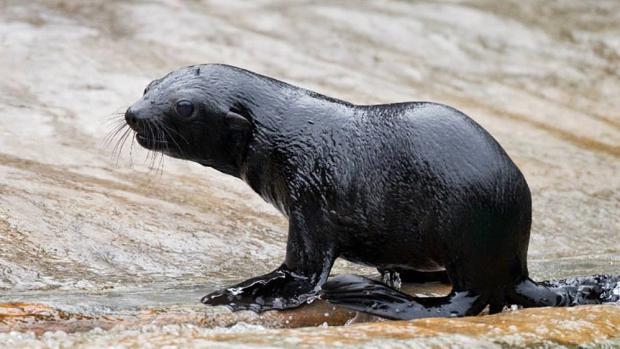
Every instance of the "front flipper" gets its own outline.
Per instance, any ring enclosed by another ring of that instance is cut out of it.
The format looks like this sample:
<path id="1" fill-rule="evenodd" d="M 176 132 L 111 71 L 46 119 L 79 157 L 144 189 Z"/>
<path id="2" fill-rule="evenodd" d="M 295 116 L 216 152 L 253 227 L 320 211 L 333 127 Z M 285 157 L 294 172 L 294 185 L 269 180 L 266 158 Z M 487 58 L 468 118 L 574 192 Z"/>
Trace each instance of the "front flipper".
<path id="1" fill-rule="evenodd" d="M 315 286 L 310 278 L 293 273 L 284 265 L 270 273 L 250 279 L 238 284 L 223 290 L 214 292 L 202 298 L 201 302 L 207 305 L 224 305 L 233 311 L 250 310 L 257 312 L 273 309 L 284 309 L 296 307 L 305 302 L 311 300 L 316 294 Z"/>
<path id="2" fill-rule="evenodd" d="M 202 303 L 209 305 L 224 305 L 233 311 L 248 310 L 259 312 L 275 309 L 281 310 L 296 307 L 312 299 L 317 296 L 321 285 L 326 281 L 336 256 L 333 240 L 328 234 L 328 224 L 323 224 L 324 220 L 318 215 L 321 210 L 315 207 L 306 207 L 306 210 L 291 211 L 286 257 L 284 264 L 273 272 L 250 279 L 221 291 L 214 292 L 202 298 Z"/>

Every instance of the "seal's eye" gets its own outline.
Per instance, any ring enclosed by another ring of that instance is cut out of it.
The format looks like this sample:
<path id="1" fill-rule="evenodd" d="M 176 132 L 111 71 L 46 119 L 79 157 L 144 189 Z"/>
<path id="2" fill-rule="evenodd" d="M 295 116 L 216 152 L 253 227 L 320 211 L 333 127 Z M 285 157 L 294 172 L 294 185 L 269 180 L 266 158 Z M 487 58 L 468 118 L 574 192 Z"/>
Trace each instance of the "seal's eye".
<path id="1" fill-rule="evenodd" d="M 176 111 L 179 116 L 184 117 L 189 117 L 193 114 L 194 110 L 194 106 L 193 103 L 187 100 L 182 100 L 177 102 L 176 107 Z"/>

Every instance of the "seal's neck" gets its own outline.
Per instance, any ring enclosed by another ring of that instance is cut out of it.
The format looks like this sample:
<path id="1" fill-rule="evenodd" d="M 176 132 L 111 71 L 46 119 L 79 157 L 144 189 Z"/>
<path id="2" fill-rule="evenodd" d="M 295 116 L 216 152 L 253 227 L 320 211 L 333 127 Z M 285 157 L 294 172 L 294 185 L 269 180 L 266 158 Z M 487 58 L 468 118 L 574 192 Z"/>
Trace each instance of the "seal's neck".
<path id="1" fill-rule="evenodd" d="M 322 122 L 328 122 L 327 118 L 339 112 L 340 108 L 351 108 L 351 104 L 335 99 L 264 76 L 236 68 L 231 68 L 230 74 L 234 76 L 235 87 L 228 96 L 230 104 L 237 106 L 252 124 L 252 130 L 239 162 L 238 173 L 232 174 L 242 179 L 256 192 L 287 216 L 293 195 L 290 187 L 291 181 L 298 169 L 294 168 L 297 162 L 305 162 L 304 159 L 292 159 L 299 156 L 295 151 L 299 137 L 313 137 L 305 133 L 311 132 L 312 124 L 316 126 Z M 301 154 L 302 158 L 312 157 L 311 154 Z"/>

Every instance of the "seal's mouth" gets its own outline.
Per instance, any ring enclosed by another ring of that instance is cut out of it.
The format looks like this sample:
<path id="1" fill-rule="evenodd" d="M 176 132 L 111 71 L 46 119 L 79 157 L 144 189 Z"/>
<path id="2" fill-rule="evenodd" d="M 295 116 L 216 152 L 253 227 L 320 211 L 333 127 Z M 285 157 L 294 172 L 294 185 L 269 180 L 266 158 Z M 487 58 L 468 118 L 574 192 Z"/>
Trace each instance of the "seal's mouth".
<path id="1" fill-rule="evenodd" d="M 168 142 L 162 137 L 158 138 L 150 137 L 144 134 L 136 133 L 135 137 L 137 141 L 141 146 L 150 150 L 163 150 L 168 148 Z"/>

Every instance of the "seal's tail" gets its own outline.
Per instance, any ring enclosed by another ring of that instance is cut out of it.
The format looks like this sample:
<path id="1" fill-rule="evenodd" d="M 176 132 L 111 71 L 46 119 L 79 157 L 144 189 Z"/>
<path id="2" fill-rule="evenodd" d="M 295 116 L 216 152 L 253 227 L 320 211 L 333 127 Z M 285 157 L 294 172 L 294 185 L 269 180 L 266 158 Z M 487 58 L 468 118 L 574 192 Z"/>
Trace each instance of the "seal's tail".
<path id="1" fill-rule="evenodd" d="M 396 290 L 380 282 L 355 275 L 342 275 L 331 279 L 323 285 L 321 298 L 333 304 L 340 305 L 355 310 L 387 318 L 405 320 L 426 317 L 445 317 L 477 315 L 489 304 L 491 313 L 500 312 L 504 305 L 516 304 L 526 307 L 555 306 L 567 306 L 615 302 L 620 299 L 620 276 L 600 275 L 536 283 L 528 278 L 511 287 L 495 289 L 495 293 L 480 294 L 474 291 L 453 292 L 443 297 L 414 297 Z"/>

